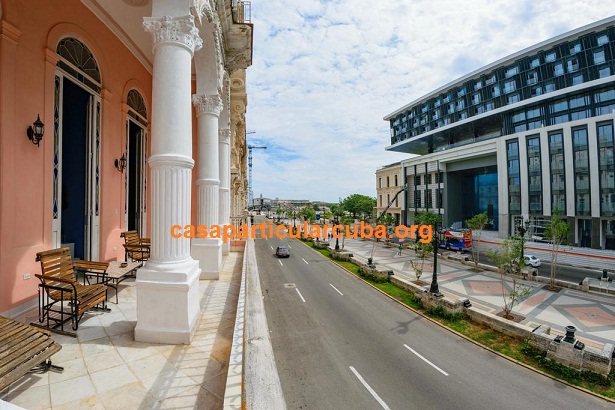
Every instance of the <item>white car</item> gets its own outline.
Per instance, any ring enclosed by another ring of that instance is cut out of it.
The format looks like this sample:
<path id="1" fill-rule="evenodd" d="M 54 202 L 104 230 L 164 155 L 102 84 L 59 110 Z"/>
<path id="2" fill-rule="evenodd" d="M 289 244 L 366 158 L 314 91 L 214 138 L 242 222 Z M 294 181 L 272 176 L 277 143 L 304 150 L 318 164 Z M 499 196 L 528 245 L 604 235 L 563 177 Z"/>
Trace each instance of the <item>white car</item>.
<path id="1" fill-rule="evenodd" d="M 541 263 L 541 260 L 538 258 L 532 255 L 524 255 L 525 263 L 526 266 L 530 266 L 536 268 L 540 267 Z"/>

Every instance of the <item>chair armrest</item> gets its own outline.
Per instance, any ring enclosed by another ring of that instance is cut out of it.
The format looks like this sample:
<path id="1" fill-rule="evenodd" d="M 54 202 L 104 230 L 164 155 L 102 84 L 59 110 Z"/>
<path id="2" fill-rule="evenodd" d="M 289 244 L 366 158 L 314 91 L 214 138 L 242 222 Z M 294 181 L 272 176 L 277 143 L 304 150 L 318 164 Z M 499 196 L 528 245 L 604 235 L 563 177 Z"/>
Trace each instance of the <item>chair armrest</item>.
<path id="1" fill-rule="evenodd" d="M 151 242 L 150 238 L 141 238 L 140 241 L 141 244 L 144 245 L 150 245 L 151 243 Z"/>
<path id="2" fill-rule="evenodd" d="M 74 268 L 83 271 L 88 271 L 92 272 L 96 271 L 105 272 L 109 266 L 108 262 L 86 261 L 82 260 L 78 260 L 74 262 Z"/>
<path id="3" fill-rule="evenodd" d="M 149 252 L 150 248 L 150 245 L 148 244 L 136 245 L 129 245 L 125 244 L 123 245 L 126 251 L 145 251 Z"/>

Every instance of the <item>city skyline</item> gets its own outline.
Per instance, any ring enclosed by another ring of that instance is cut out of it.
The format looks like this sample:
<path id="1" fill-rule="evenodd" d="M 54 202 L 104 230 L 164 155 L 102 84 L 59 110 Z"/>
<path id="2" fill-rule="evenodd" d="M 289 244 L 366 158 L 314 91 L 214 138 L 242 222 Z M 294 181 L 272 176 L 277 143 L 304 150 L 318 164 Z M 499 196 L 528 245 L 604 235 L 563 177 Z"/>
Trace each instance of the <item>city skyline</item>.
<path id="1" fill-rule="evenodd" d="M 375 4 L 364 2 L 306 2 L 288 7 L 278 0 L 265 3 L 253 3 L 252 20 L 257 28 L 254 34 L 254 63 L 247 71 L 248 103 L 247 114 L 248 144 L 269 147 L 253 153 L 253 195 L 271 198 L 298 198 L 334 202 L 354 193 L 375 196 L 375 171 L 380 167 L 411 157 L 411 155 L 384 151 L 390 143 L 389 123 L 382 118 L 398 108 L 465 74 L 522 49 L 611 15 L 607 6 L 596 1 L 577 2 L 561 1 L 547 5 L 524 2 L 512 6 L 505 2 L 474 2 L 474 7 L 443 1 L 404 4 L 386 1 Z M 467 50 L 482 50 L 468 56 Z"/>

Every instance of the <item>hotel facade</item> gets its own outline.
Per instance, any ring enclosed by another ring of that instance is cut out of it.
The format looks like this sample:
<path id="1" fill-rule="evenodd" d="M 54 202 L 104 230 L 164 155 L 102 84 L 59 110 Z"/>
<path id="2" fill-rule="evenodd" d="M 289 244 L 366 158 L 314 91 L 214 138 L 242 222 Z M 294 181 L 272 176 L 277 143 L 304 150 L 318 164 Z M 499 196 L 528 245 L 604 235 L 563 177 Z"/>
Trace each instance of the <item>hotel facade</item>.
<path id="1" fill-rule="evenodd" d="M 502 238 L 512 235 L 521 224 L 527 226 L 529 239 L 543 240 L 545 225 L 556 209 L 569 224 L 568 243 L 595 249 L 615 249 L 615 173 L 614 156 L 615 84 L 615 16 L 561 35 L 518 52 L 462 77 L 402 107 L 383 118 L 391 124 L 391 144 L 387 150 L 419 155 L 401 162 L 402 178 L 409 186 L 404 199 L 403 218 L 408 224 L 417 212 L 427 210 L 441 214 L 445 226 L 464 221 L 481 211 L 488 214 L 488 229 L 496 230 Z"/>

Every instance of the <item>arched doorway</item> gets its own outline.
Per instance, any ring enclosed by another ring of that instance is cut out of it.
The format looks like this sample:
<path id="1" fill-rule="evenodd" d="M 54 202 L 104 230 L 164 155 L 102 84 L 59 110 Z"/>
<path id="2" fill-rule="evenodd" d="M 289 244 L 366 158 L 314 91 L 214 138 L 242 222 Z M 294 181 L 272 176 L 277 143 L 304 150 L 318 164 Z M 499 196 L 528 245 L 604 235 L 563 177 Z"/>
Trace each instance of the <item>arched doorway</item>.
<path id="1" fill-rule="evenodd" d="M 74 258 L 97 260 L 99 255 L 100 197 L 100 171 L 101 77 L 97 62 L 87 46 L 75 38 L 67 37 L 58 42 L 56 52 L 61 58 L 57 65 L 55 76 L 54 105 L 54 158 L 53 191 L 52 244 L 55 247 L 70 246 Z"/>
<path id="2" fill-rule="evenodd" d="M 126 192 L 125 213 L 125 225 L 128 230 L 137 230 L 142 237 L 146 235 L 146 220 L 147 216 L 146 197 L 146 177 L 147 173 L 146 163 L 147 141 L 147 111 L 144 99 L 137 90 L 131 89 L 127 96 L 127 100 L 128 110 L 126 124 L 126 147 L 127 167 L 125 179 Z"/>

